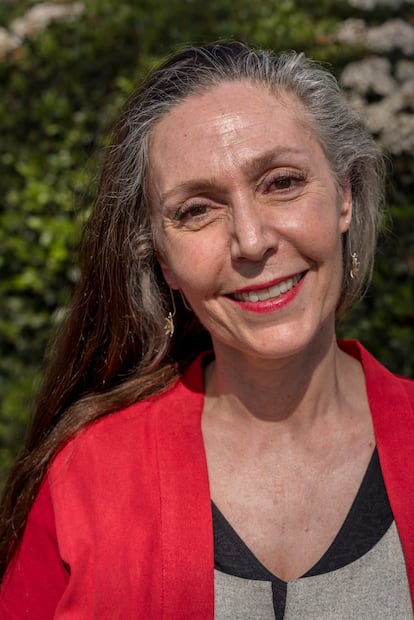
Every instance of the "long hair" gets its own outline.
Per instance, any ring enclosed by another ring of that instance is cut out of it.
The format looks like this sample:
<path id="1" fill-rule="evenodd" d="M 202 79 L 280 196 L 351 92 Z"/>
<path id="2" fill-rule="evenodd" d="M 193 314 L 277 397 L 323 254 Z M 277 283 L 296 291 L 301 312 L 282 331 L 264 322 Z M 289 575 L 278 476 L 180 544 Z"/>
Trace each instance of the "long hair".
<path id="1" fill-rule="evenodd" d="M 250 48 L 237 41 L 187 49 L 175 55 L 150 75 L 129 99 L 114 130 L 112 142 L 105 159 L 93 211 L 83 233 L 80 252 L 81 276 L 55 345 L 24 447 L 11 473 L 4 495 L 0 517 L 0 571 L 4 572 L 10 554 L 21 537 L 29 511 L 47 467 L 57 450 L 90 422 L 166 388 L 198 352 L 212 345 L 209 336 L 195 316 L 185 308 L 179 295 L 175 296 L 175 333 L 172 339 L 164 332 L 165 316 L 171 308 L 171 298 L 156 257 L 147 192 L 149 142 L 154 125 L 175 106 L 193 94 L 204 92 L 221 82 L 243 80 L 266 86 L 275 94 L 291 93 L 302 103 L 307 121 L 323 149 L 339 188 L 350 180 L 353 199 L 353 218 L 350 230 L 343 236 L 343 281 L 337 312 L 341 314 L 359 294 L 371 270 L 382 203 L 382 160 L 375 142 L 346 103 L 334 77 L 316 63 L 295 52 L 276 54 Z M 360 270 L 356 278 L 349 278 L 351 251 L 359 254 Z"/>

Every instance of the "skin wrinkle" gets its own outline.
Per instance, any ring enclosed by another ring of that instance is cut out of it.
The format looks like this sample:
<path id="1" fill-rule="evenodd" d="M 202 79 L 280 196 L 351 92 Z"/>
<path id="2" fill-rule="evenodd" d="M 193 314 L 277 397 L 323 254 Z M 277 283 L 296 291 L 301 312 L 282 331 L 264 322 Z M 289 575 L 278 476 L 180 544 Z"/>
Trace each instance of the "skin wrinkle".
<path id="1" fill-rule="evenodd" d="M 219 181 L 214 178 L 201 178 L 195 179 L 187 182 L 183 182 L 164 192 L 157 191 L 155 200 L 162 210 L 168 210 L 170 201 L 172 204 L 170 208 L 174 207 L 174 201 L 178 202 L 193 194 L 216 190 Z M 296 154 L 299 160 L 301 150 L 285 147 L 281 147 L 277 149 L 272 149 L 268 152 L 251 159 L 245 164 L 240 165 L 246 175 L 253 179 L 262 170 L 273 167 L 290 154 Z M 227 190 L 227 186 L 223 184 L 219 189 L 217 193 L 225 194 Z"/>

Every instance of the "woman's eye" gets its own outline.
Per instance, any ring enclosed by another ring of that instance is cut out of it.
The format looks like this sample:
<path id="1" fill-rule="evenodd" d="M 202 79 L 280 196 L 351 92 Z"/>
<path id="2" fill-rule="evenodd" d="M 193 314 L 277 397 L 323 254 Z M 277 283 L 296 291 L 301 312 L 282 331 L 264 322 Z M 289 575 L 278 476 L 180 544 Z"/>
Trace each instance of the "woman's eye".
<path id="1" fill-rule="evenodd" d="M 276 189 L 287 189 L 291 187 L 293 182 L 292 178 L 288 177 L 284 178 L 274 180 L 270 183 L 270 187 L 274 187 Z"/>
<path id="2" fill-rule="evenodd" d="M 276 176 L 266 180 L 264 185 L 265 193 L 274 192 L 285 192 L 291 190 L 295 190 L 302 186 L 304 179 L 304 175 L 295 175 L 288 173 L 290 174 L 285 174 Z"/>
<path id="3" fill-rule="evenodd" d="M 190 220 L 195 219 L 201 218 L 207 214 L 209 207 L 207 204 L 203 204 L 194 204 L 186 205 L 178 209 L 175 213 L 173 219 L 179 222 L 192 221 Z"/>

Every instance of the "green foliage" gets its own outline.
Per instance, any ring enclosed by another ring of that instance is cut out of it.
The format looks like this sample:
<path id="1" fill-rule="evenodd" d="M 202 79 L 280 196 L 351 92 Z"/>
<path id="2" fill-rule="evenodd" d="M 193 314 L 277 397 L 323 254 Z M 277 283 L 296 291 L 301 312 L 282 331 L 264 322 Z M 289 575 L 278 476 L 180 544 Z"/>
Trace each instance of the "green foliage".
<path id="1" fill-rule="evenodd" d="M 333 36 L 338 20 L 358 13 L 343 1 L 323 0 L 262 0 L 256 3 L 249 0 L 143 0 L 139 2 L 111 0 L 85 0 L 83 14 L 73 22 L 55 23 L 0 61 L 0 122 L 2 129 L 0 152 L 0 292 L 2 301 L 0 321 L 0 473 L 6 471 L 21 441 L 48 338 L 63 312 L 78 274 L 75 256 L 81 225 L 92 199 L 96 173 L 112 122 L 126 96 L 149 69 L 172 51 L 182 46 L 226 38 L 242 39 L 251 44 L 274 49 L 301 49 L 317 59 L 330 63 L 337 73 L 346 63 L 363 55 L 365 51 L 340 46 Z M 412 313 L 414 257 L 412 224 L 413 162 L 402 157 L 394 161 L 394 176 L 388 192 L 393 216 L 393 233 L 382 248 L 373 285 L 364 301 L 341 326 L 341 333 L 360 337 L 374 353 L 395 370 L 412 374 L 413 368 L 410 353 L 414 344 L 411 325 Z M 0 16 L 5 27 L 37 2 L 25 0 L 2 6 Z"/>

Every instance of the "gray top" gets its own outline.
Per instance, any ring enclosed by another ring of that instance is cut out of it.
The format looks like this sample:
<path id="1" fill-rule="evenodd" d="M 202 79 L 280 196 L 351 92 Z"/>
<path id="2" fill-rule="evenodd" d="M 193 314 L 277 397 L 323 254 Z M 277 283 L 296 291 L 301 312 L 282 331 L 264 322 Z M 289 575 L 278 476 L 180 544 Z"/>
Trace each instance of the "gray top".
<path id="1" fill-rule="evenodd" d="M 319 575 L 305 577 L 288 582 L 284 620 L 408 620 L 413 618 L 413 614 L 403 552 L 394 521 L 383 537 L 363 556 L 340 569 Z M 237 577 L 215 570 L 215 620 L 275 620 L 272 583 L 268 581 L 253 580 Z"/>

